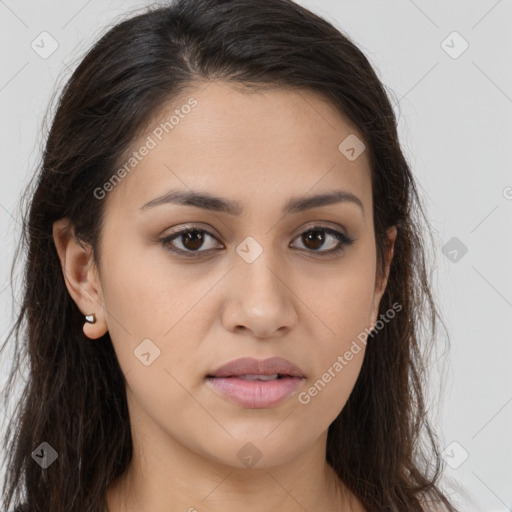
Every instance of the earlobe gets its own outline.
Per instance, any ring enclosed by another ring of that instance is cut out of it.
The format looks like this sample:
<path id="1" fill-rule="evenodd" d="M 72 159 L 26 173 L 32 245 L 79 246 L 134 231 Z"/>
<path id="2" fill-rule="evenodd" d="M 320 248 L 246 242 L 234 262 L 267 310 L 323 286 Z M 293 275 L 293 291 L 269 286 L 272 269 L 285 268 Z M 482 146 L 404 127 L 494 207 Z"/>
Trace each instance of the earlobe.
<path id="1" fill-rule="evenodd" d="M 101 337 L 107 330 L 103 313 L 101 287 L 94 266 L 92 249 L 77 238 L 73 227 L 66 217 L 53 222 L 53 238 L 60 262 L 66 286 L 70 295 L 84 316 L 95 314 L 96 322 L 92 323 L 86 321 L 83 327 L 84 332 L 87 337 L 94 339 Z"/>

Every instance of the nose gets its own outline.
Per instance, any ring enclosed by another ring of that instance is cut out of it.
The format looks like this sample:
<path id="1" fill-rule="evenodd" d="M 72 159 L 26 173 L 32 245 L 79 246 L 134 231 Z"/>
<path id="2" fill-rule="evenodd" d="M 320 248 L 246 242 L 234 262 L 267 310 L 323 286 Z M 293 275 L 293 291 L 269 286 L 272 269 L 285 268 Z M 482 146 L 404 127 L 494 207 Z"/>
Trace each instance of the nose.
<path id="1" fill-rule="evenodd" d="M 293 328 L 297 321 L 296 301 L 298 300 L 292 290 L 293 286 L 290 275 L 275 265 L 267 255 L 269 251 L 264 251 L 253 263 L 248 263 L 241 258 L 235 262 L 235 267 L 231 270 L 226 288 L 227 292 L 223 313 L 223 321 L 225 328 L 233 332 L 245 332 L 252 336 L 261 338 L 279 336 L 283 335 Z"/>

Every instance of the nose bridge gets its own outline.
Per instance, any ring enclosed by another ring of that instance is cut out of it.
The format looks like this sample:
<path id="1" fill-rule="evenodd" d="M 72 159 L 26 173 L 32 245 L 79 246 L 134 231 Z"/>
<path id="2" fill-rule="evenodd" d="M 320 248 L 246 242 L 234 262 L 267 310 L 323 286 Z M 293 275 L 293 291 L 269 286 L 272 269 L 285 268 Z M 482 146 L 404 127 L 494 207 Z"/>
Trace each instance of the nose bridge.
<path id="1" fill-rule="evenodd" d="M 278 254 L 272 246 L 271 236 L 267 236 L 261 244 L 253 237 L 249 236 L 240 243 L 236 249 L 238 257 L 235 261 L 235 265 L 233 277 L 236 281 L 235 292 L 230 297 L 235 299 L 232 304 L 230 319 L 236 326 L 242 325 L 254 331 L 270 333 L 284 326 L 289 326 L 296 320 L 291 292 L 286 284 L 287 278 L 283 273 L 282 256 Z"/>
<path id="2" fill-rule="evenodd" d="M 283 266 L 278 263 L 278 256 L 274 252 L 271 241 L 271 236 L 266 237 L 265 241 L 260 244 L 254 237 L 249 236 L 243 242 L 239 244 L 236 250 L 241 260 L 238 263 L 240 267 L 240 275 L 245 287 L 247 293 L 268 296 L 267 299 L 274 299 L 284 293 L 283 285 L 278 275 Z M 265 246 L 261 245 L 265 242 Z"/>

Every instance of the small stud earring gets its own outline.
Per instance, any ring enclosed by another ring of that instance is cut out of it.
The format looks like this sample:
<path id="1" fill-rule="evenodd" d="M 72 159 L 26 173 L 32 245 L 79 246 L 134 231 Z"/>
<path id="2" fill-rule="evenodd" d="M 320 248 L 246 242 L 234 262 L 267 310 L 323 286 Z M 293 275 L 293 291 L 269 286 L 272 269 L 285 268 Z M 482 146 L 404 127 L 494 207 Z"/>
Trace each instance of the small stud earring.
<path id="1" fill-rule="evenodd" d="M 87 315 L 85 317 L 86 322 L 93 324 L 96 322 L 96 317 L 94 313 L 93 314 Z"/>

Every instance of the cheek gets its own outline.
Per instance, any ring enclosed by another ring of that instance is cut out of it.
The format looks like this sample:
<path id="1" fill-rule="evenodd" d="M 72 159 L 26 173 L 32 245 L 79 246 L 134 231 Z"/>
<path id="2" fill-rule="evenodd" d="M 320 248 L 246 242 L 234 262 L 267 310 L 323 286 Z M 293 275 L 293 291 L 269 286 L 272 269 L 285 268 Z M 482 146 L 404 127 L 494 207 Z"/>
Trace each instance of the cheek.
<path id="1" fill-rule="evenodd" d="M 371 253 L 362 251 L 363 254 L 354 253 L 333 271 L 331 279 L 323 279 L 321 286 L 315 280 L 316 285 L 309 284 L 310 295 L 307 304 L 315 314 L 311 329 L 311 339 L 315 340 L 314 375 L 302 403 L 310 402 L 309 406 L 319 415 L 327 414 L 331 420 L 335 418 L 348 398 L 358 377 L 363 362 L 370 325 L 370 315 L 374 293 L 375 275 L 375 261 Z"/>
<path id="2" fill-rule="evenodd" d="M 212 287 L 211 279 L 195 274 L 189 268 L 184 270 L 182 266 L 174 263 L 164 249 L 157 246 L 149 248 L 139 244 L 131 244 L 127 241 L 121 241 L 116 246 L 114 251 L 109 252 L 104 262 L 105 274 L 103 291 L 107 313 L 110 317 L 109 327 L 117 328 L 115 323 L 122 323 L 126 330 L 139 337 L 149 337 L 160 338 L 178 322 L 186 322 L 189 312 L 193 313 L 195 306 Z"/>
<path id="3" fill-rule="evenodd" d="M 369 314 L 371 295 L 366 290 L 362 290 L 357 293 L 339 293 L 334 296 L 334 306 L 330 314 L 325 316 L 325 323 L 329 328 L 328 335 L 314 337 L 317 341 L 315 372 L 314 379 L 321 379 L 319 385 L 322 391 L 324 385 L 330 389 L 324 393 L 324 399 L 330 401 L 333 396 L 338 404 L 340 400 L 345 400 L 357 379 L 363 360 L 365 352 L 367 335 L 369 331 Z M 319 328 L 326 332 L 327 327 Z"/>
<path id="4" fill-rule="evenodd" d="M 308 291 L 305 302 L 314 314 L 318 327 L 316 331 L 317 338 L 328 340 L 328 346 L 342 346 L 358 335 L 363 330 L 369 326 L 375 287 L 375 259 L 355 252 L 338 266 L 332 268 L 330 272 L 324 274 L 320 280 L 318 275 L 307 279 L 302 288 Z"/>
<path id="5" fill-rule="evenodd" d="M 325 366 L 308 382 L 306 387 L 297 395 L 298 408 L 302 411 L 309 429 L 314 430 L 320 427 L 323 431 L 333 422 L 343 409 L 353 389 L 359 375 L 364 356 L 364 345 L 360 345 L 358 354 L 352 354 L 350 362 L 343 358 L 344 351 L 336 352 L 329 364 Z"/>
<path id="6" fill-rule="evenodd" d="M 360 279 L 358 275 L 353 274 L 330 284 L 326 293 L 314 302 L 314 307 L 322 321 L 314 320 L 311 337 L 315 342 L 314 356 L 311 358 L 313 370 L 305 390 L 297 396 L 298 403 L 308 411 L 308 416 L 320 420 L 326 427 L 336 418 L 343 408 L 358 378 L 365 355 L 367 336 L 369 332 L 369 315 L 373 292 L 372 279 Z"/>
<path id="7" fill-rule="evenodd" d="M 128 383 L 140 399 L 144 400 L 146 394 L 153 396 L 151 403 L 163 396 L 173 396 L 179 407 L 186 407 L 189 397 L 171 376 L 168 371 L 181 382 L 187 382 L 192 376 L 183 369 L 201 365 L 195 354 L 200 344 L 207 336 L 212 317 L 218 310 L 211 307 L 211 291 L 215 280 L 207 273 L 194 270 L 192 264 L 186 270 L 181 266 L 171 262 L 164 249 L 152 249 L 123 246 L 120 242 L 114 251 L 109 252 L 104 261 L 105 272 L 102 282 L 109 333 L 120 365 L 124 373 L 129 376 Z"/>

